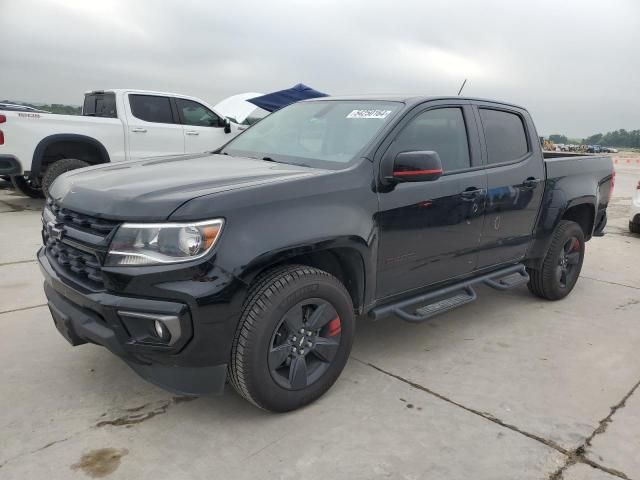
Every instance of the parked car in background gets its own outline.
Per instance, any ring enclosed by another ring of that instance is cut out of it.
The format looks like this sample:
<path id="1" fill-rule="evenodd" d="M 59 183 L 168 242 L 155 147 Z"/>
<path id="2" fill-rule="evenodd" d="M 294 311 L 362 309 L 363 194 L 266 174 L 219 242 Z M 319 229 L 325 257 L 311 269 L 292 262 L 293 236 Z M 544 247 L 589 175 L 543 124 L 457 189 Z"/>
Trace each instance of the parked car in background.
<path id="1" fill-rule="evenodd" d="M 0 102 L 0 110 L 11 111 L 31 112 L 34 113 L 52 113 L 45 110 L 35 108 L 27 105 L 15 104 Z"/>
<path id="2" fill-rule="evenodd" d="M 601 152 L 604 153 L 618 153 L 618 149 L 611 147 L 601 147 Z"/>
<path id="3" fill-rule="evenodd" d="M 27 111 L 0 110 L 0 175 L 10 175 L 16 188 L 23 193 L 32 197 L 39 197 L 47 193 L 51 184 L 61 173 L 86 166 L 140 158 L 212 151 L 220 147 L 238 133 L 238 128 L 200 99 L 179 94 L 137 90 L 114 89 L 86 92 L 81 116 L 61 115 Z"/>
<path id="4" fill-rule="evenodd" d="M 629 228 L 630 232 L 640 234 L 640 179 L 637 184 L 635 192 L 632 198 L 630 211 Z"/>
<path id="5" fill-rule="evenodd" d="M 557 301 L 570 293 L 578 280 L 588 240 L 603 233 L 614 176 L 612 157 L 542 151 L 532 119 L 526 109 L 505 103 L 455 97 L 342 97 L 299 102 L 267 116 L 214 153 L 128 163 L 120 168 L 100 166 L 64 174 L 55 181 L 42 218 L 44 244 L 37 255 L 45 280 L 44 288 L 57 330 L 74 346 L 89 342 L 103 346 L 124 359 L 139 375 L 165 388 L 183 394 L 222 393 L 226 377 L 244 398 L 269 411 L 290 411 L 314 401 L 332 386 L 346 363 L 354 339 L 356 315 L 420 322 L 476 299 L 475 285 L 485 284 L 502 291 L 526 283 L 534 296 Z"/>

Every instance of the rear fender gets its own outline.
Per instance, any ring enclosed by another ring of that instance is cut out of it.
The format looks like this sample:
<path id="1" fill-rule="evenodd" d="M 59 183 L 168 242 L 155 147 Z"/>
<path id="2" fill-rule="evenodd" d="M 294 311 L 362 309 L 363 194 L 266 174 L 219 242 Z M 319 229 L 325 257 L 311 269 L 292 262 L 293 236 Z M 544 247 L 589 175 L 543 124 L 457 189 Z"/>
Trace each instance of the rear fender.
<path id="1" fill-rule="evenodd" d="M 48 147 L 59 142 L 71 142 L 80 144 L 89 145 L 96 148 L 100 156 L 98 163 L 109 163 L 110 159 L 109 155 L 103 144 L 94 138 L 88 136 L 77 134 L 55 134 L 47 137 L 40 141 L 36 147 L 33 155 L 31 167 L 31 176 L 36 179 L 42 175 L 43 171 L 43 160 Z"/>

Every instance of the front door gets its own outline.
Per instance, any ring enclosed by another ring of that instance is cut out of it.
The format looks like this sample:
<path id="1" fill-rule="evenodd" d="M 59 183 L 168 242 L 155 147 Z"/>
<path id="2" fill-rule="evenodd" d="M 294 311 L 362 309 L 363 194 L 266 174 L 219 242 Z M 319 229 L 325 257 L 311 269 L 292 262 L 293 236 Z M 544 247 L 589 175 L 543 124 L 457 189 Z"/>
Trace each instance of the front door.
<path id="1" fill-rule="evenodd" d="M 184 144 L 183 127 L 175 117 L 171 105 L 170 97 L 155 95 L 129 94 L 129 101 L 127 107 L 127 134 L 129 158 L 133 159 L 180 154 L 184 154 Z"/>
<path id="2" fill-rule="evenodd" d="M 184 128 L 185 153 L 198 153 L 211 151 L 220 147 L 232 137 L 224 132 L 224 119 L 219 116 L 208 108 L 198 102 L 186 99 L 176 98 L 175 100 L 180 118 Z"/>
<path id="3" fill-rule="evenodd" d="M 444 174 L 438 180 L 418 183 L 399 183 L 390 192 L 379 192 L 380 211 L 377 217 L 380 235 L 378 253 L 377 298 L 383 298 L 471 273 L 476 266 L 483 219 L 487 182 L 486 173 L 481 164 L 480 146 L 474 114 L 467 101 L 436 103 L 431 102 L 423 110 L 417 109 L 401 122 L 397 135 L 382 156 L 381 162 L 392 162 L 398 152 L 413 151 L 436 151 L 441 158 Z"/>
<path id="4" fill-rule="evenodd" d="M 481 140 L 484 139 L 488 181 L 488 191 L 485 218 L 478 263 L 479 268 L 489 267 L 516 261 L 523 257 L 530 242 L 543 195 L 545 172 L 535 129 L 528 116 L 516 109 L 498 109 L 493 105 L 479 103 L 476 112 L 481 128 Z"/>

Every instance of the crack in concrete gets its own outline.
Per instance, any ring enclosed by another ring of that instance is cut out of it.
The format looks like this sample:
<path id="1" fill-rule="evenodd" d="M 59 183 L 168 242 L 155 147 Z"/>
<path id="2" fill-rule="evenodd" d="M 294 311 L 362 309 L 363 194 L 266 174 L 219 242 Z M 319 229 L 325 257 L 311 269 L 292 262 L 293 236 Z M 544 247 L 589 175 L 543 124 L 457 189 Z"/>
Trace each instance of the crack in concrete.
<path id="1" fill-rule="evenodd" d="M 591 277 L 590 277 L 582 275 L 579 277 L 599 282 L 613 285 L 620 286 L 633 289 L 640 290 L 640 287 L 633 286 L 620 283 Z"/>
<path id="2" fill-rule="evenodd" d="M 31 260 L 25 260 L 13 261 L 4 263 L 0 263 L 0 267 L 18 264 L 30 263 L 34 263 L 38 261 L 34 259 L 29 259 Z"/>
<path id="3" fill-rule="evenodd" d="M 611 407 L 608 415 L 599 422 L 598 426 L 592 433 L 580 446 L 570 453 L 564 465 L 560 467 L 557 471 L 552 474 L 549 480 L 562 480 L 565 471 L 571 466 L 577 463 L 584 463 L 596 468 L 604 471 L 609 474 L 626 480 L 631 480 L 625 473 L 615 469 L 603 466 L 593 461 L 586 457 L 587 450 L 596 436 L 605 432 L 611 422 L 615 413 L 626 405 L 626 401 L 631 397 L 640 386 L 639 380 L 622 399 L 616 404 Z"/>
<path id="4" fill-rule="evenodd" d="M 32 306 L 18 308 L 4 311 L 0 311 L 0 315 L 17 312 L 47 306 L 46 302 L 45 304 L 40 304 Z"/>
<path id="5" fill-rule="evenodd" d="M 625 473 L 598 463 L 586 457 L 586 450 L 595 436 L 604 432 L 616 411 L 624 406 L 626 402 L 640 385 L 640 381 L 628 392 L 622 400 L 611 408 L 611 412 L 602 420 L 592 434 L 577 448 L 573 450 L 568 450 L 551 440 L 521 429 L 498 418 L 487 412 L 483 412 L 464 405 L 430 389 L 400 376 L 387 371 L 371 363 L 363 361 L 352 356 L 351 358 L 380 372 L 424 392 L 473 414 L 479 416 L 500 426 L 513 431 L 553 449 L 568 457 L 564 464 L 551 474 L 548 480 L 562 480 L 564 472 L 568 467 L 577 463 L 583 463 L 619 478 L 626 480 L 631 480 Z"/>
<path id="6" fill-rule="evenodd" d="M 487 412 L 483 412 L 461 404 L 445 396 L 419 384 L 387 371 L 373 364 L 351 357 L 355 360 L 368 366 L 382 373 L 398 380 L 453 405 L 473 414 L 481 417 L 492 422 L 545 445 L 567 456 L 570 452 L 552 440 L 547 439 L 521 429 L 498 418 Z"/>
<path id="7" fill-rule="evenodd" d="M 74 433 L 66 437 L 52 441 L 36 449 L 18 454 L 5 460 L 0 463 L 0 469 L 12 462 L 20 458 L 38 453 L 49 448 L 54 445 L 65 442 L 77 436 L 92 430 L 106 426 L 128 426 L 140 423 L 161 414 L 165 413 L 171 406 L 196 399 L 200 397 L 177 396 L 165 401 L 161 402 L 151 410 L 146 412 L 138 413 L 152 405 L 154 403 L 149 403 L 136 407 L 129 408 L 124 410 L 127 414 L 112 420 L 103 420 L 83 430 Z"/>
<path id="8" fill-rule="evenodd" d="M 49 448 L 54 445 L 65 442 L 91 429 L 86 429 L 81 431 L 76 432 L 64 438 L 52 441 L 40 447 L 30 451 L 21 453 L 7 459 L 0 463 L 0 469 L 4 467 L 8 464 L 16 460 L 25 456 L 32 455 Z"/>

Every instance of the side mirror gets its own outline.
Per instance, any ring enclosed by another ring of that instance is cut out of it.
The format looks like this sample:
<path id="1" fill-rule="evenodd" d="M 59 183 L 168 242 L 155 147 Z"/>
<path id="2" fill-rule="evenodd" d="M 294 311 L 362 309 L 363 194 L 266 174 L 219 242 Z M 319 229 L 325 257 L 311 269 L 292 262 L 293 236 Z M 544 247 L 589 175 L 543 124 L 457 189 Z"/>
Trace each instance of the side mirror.
<path id="1" fill-rule="evenodd" d="M 401 152 L 396 155 L 393 165 L 392 180 L 396 182 L 420 182 L 437 180 L 443 173 L 442 163 L 436 151 L 410 151 L 408 152 Z"/>
<path id="2" fill-rule="evenodd" d="M 225 118 L 224 119 L 224 133 L 228 134 L 231 133 L 231 124 L 229 119 Z"/>

